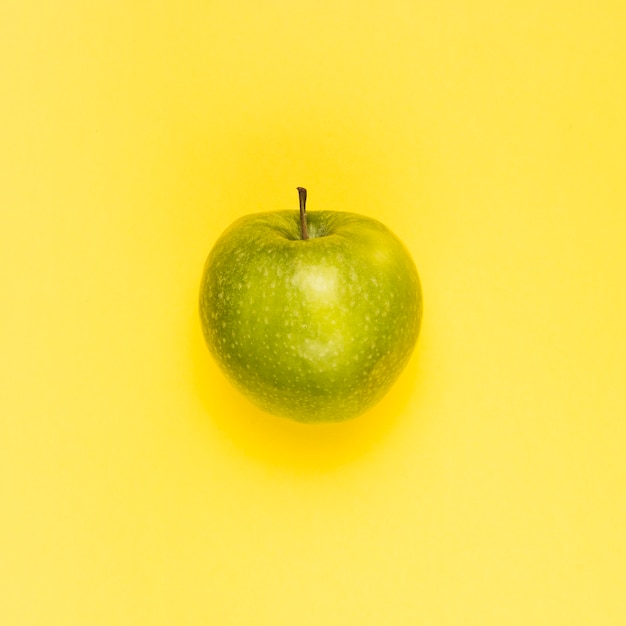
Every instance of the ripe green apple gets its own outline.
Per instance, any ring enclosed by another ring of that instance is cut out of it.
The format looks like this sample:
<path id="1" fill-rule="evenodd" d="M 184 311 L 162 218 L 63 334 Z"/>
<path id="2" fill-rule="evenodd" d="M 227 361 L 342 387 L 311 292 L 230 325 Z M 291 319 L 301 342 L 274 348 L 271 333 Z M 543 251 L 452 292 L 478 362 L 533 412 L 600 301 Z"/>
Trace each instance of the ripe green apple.
<path id="1" fill-rule="evenodd" d="M 306 212 L 306 189 L 299 188 L 300 210 L 257 213 L 237 219 L 219 238 L 205 263 L 200 292 L 201 322 L 206 343 L 227 378 L 257 405 L 268 412 L 308 423 L 339 421 L 357 416 L 375 404 L 388 391 L 408 361 L 418 337 L 422 312 L 422 292 L 415 265 L 405 246 L 388 228 L 374 219 L 348 212 L 316 211 Z"/>

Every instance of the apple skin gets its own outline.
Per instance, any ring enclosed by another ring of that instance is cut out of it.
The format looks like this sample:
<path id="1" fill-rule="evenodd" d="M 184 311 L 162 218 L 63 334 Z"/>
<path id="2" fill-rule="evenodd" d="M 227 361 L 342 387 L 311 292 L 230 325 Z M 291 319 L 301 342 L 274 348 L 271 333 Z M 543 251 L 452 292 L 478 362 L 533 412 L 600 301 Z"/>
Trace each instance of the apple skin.
<path id="1" fill-rule="evenodd" d="M 205 264 L 200 291 L 200 313 L 205 342 L 228 379 L 259 407 L 268 412 L 306 423 L 341 421 L 359 415 L 379 401 L 395 381 L 409 359 L 418 338 L 422 314 L 422 291 L 415 264 L 402 242 L 380 221 L 349 212 L 315 211 L 307 212 L 309 239 L 302 239 L 298 211 L 278 211 L 248 215 L 237 220 L 219 237 Z"/>

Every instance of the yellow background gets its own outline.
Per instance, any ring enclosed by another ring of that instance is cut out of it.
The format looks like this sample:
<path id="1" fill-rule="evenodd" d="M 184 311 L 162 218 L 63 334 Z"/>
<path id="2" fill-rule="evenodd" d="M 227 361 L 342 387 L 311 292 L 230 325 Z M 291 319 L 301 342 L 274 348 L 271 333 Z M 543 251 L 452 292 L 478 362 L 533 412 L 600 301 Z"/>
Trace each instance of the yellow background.
<path id="1" fill-rule="evenodd" d="M 626 623 L 626 11 L 623 0 L 509 0 L 266 1 L 2 0 L 0 11 L 0 622 L 4 626 L 342 625 L 615 626 Z M 260 414 L 226 384 L 203 345 L 197 311 L 197 291 L 203 262 L 216 238 L 237 216 L 258 210 L 296 208 L 296 185 L 309 187 L 309 209 L 346 209 L 378 217 L 403 237 L 420 268 L 426 312 L 418 352 L 399 382 L 379 406 L 358 421 L 325 427 L 305 427 Z"/>

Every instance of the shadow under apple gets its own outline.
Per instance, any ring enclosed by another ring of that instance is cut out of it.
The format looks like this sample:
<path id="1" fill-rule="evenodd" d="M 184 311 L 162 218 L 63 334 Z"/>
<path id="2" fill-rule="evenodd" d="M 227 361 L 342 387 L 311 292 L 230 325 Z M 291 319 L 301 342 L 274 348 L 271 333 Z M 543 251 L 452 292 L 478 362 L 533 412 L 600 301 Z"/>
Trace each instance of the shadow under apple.
<path id="1" fill-rule="evenodd" d="M 259 409 L 231 385 L 219 369 L 205 345 L 199 320 L 194 320 L 191 338 L 194 384 L 208 420 L 246 455 L 261 462 L 304 472 L 328 471 L 354 460 L 373 451 L 406 414 L 406 408 L 411 397 L 419 391 L 419 342 L 407 366 L 386 396 L 374 407 L 360 416 L 343 422 L 315 424 L 304 424 L 269 414 Z"/>

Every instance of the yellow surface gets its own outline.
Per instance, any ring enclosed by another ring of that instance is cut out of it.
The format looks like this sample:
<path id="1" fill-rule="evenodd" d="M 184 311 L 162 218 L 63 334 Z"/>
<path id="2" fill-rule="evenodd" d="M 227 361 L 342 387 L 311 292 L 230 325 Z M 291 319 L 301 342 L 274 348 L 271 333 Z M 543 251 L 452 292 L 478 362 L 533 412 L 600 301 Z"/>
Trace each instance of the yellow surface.
<path id="1" fill-rule="evenodd" d="M 4 0 L 0 10 L 0 618 L 2 626 L 159 626 L 240 625 L 617 626 L 626 623 L 626 11 L 622 0 L 476 2 L 387 0 L 366 3 L 299 0 L 174 2 Z M 296 185 L 309 188 L 309 209 L 350 209 L 377 217 L 402 236 L 416 259 L 424 285 L 425 315 L 418 355 L 380 407 L 358 421 L 329 427 L 304 427 L 260 414 L 225 383 L 203 345 L 197 311 L 197 292 L 203 261 L 219 233 L 244 212 L 297 207 Z"/>

